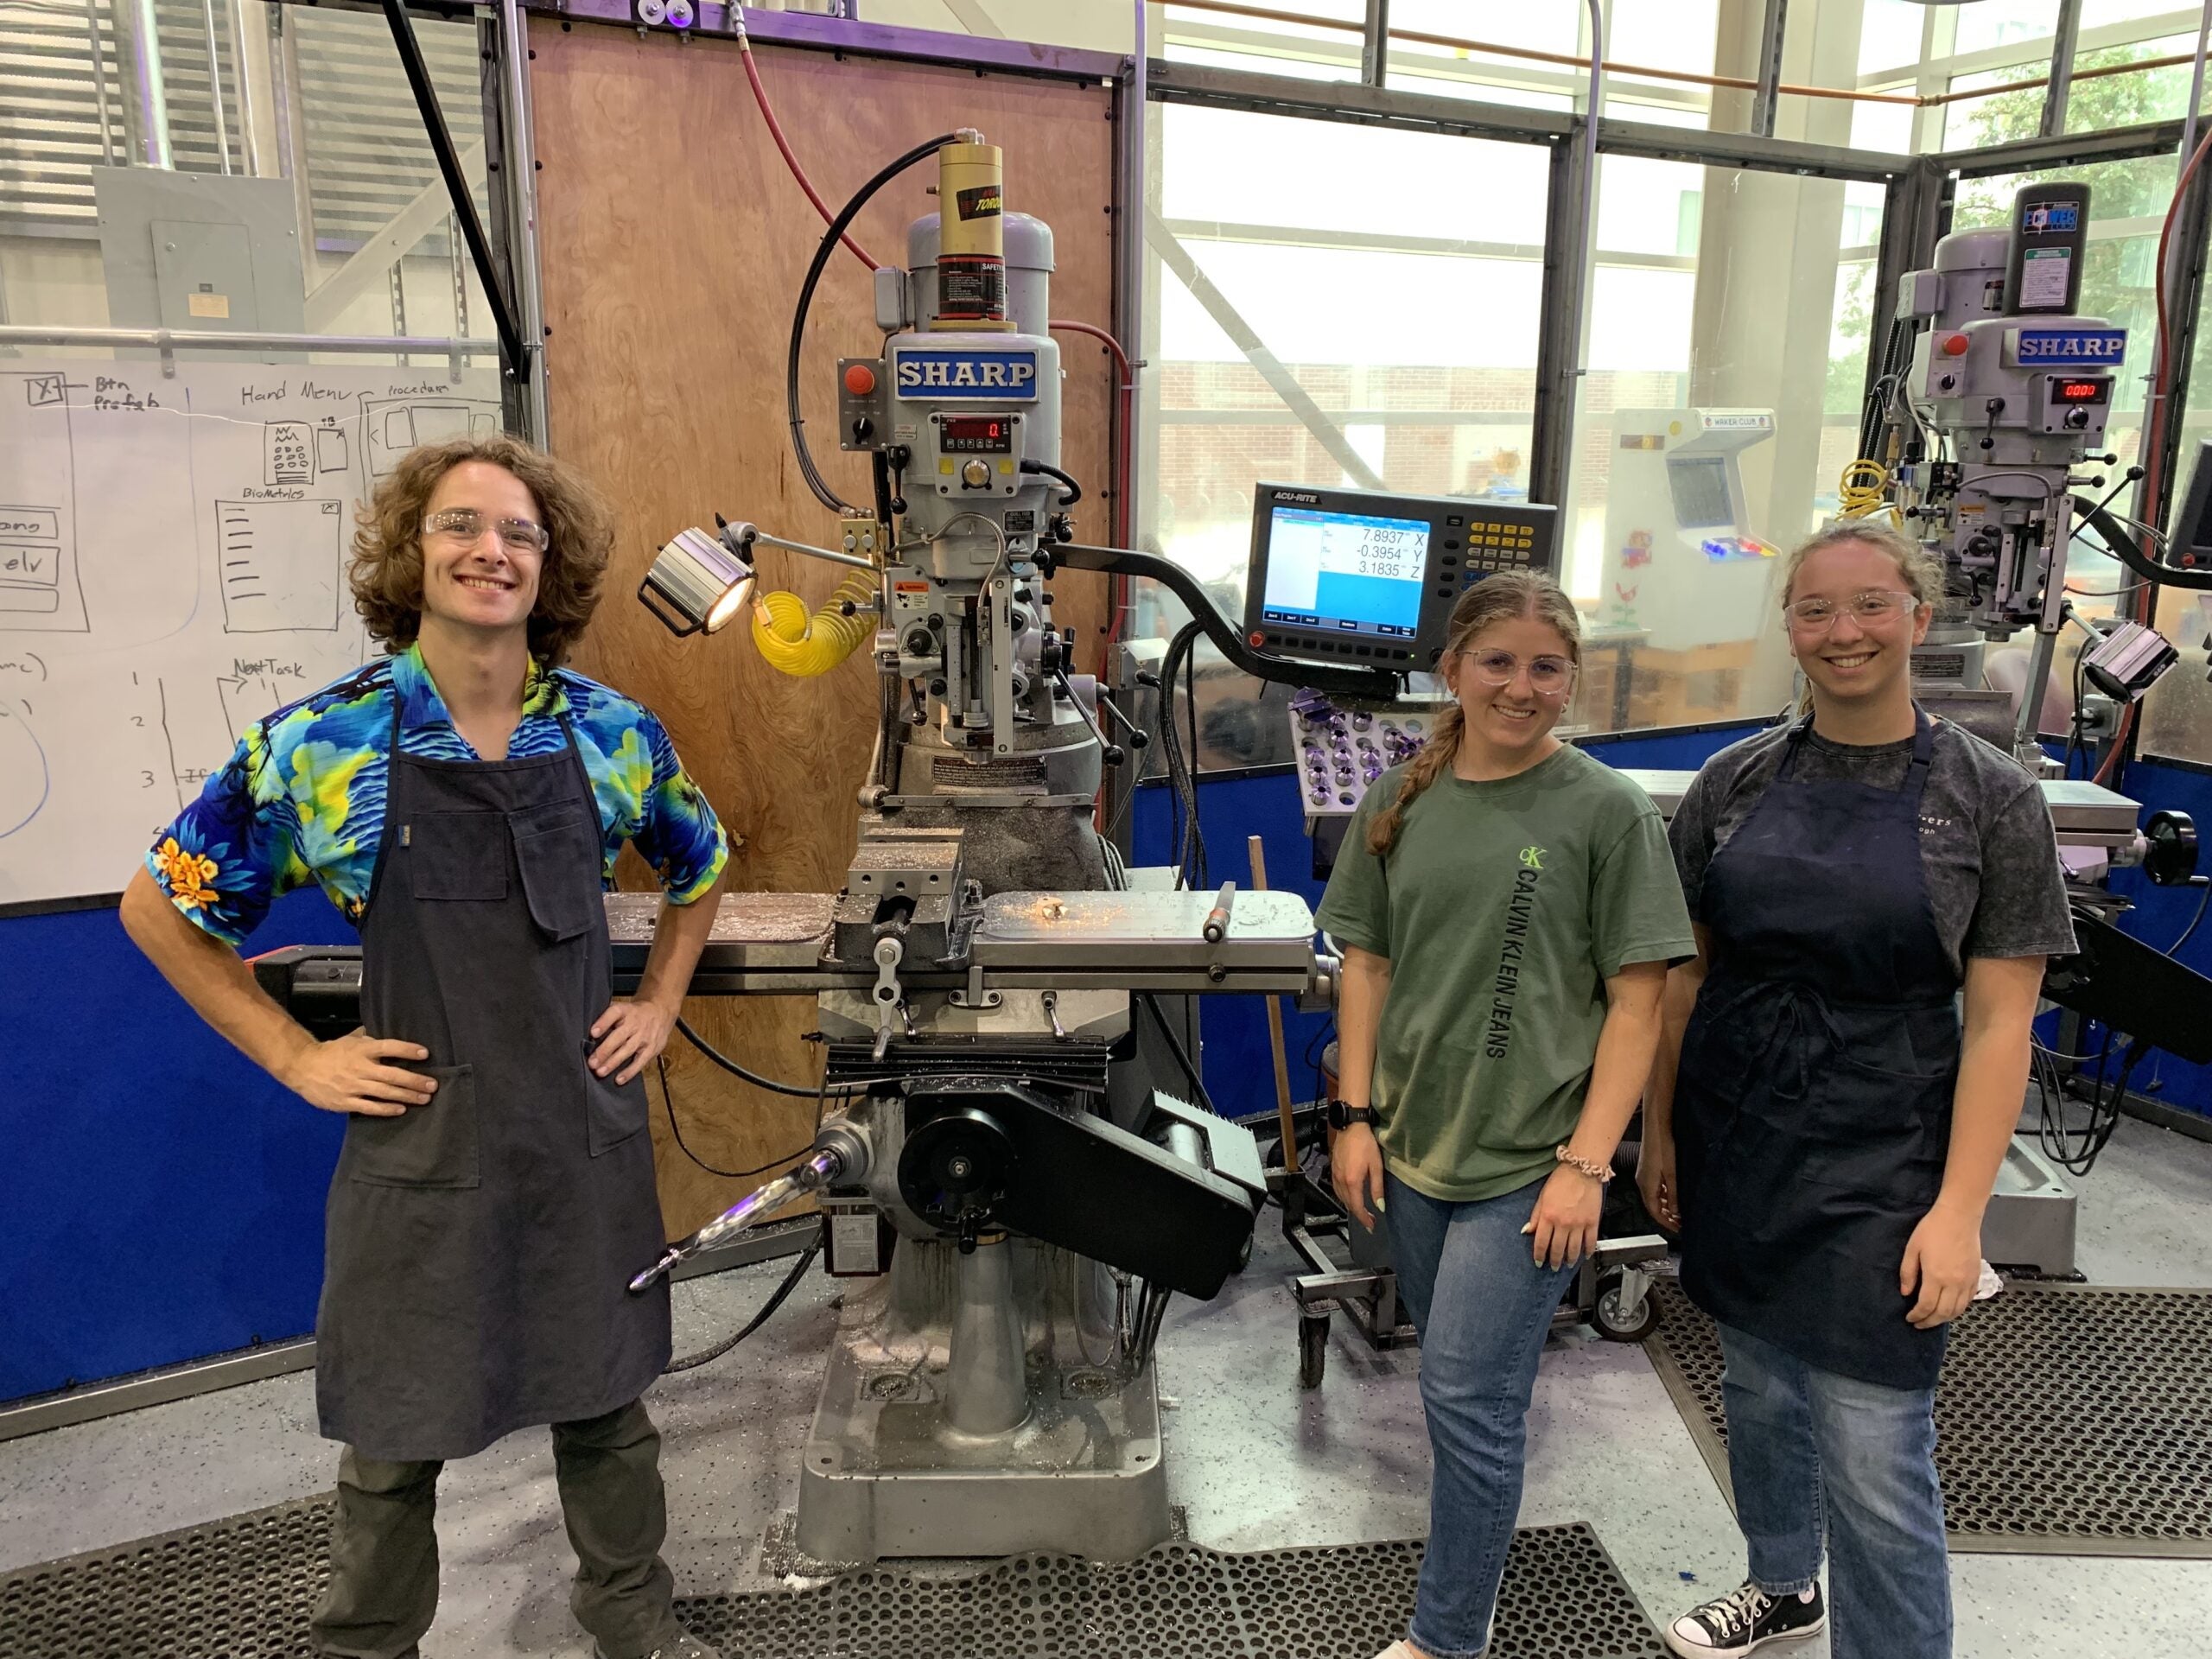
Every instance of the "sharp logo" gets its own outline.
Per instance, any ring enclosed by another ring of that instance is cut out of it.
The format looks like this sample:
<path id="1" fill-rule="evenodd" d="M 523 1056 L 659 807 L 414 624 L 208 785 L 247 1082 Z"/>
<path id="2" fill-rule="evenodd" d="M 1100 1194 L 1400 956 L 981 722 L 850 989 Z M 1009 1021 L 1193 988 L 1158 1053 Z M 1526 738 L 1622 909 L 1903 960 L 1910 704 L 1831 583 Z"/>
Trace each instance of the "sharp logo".
<path id="1" fill-rule="evenodd" d="M 2125 330 L 2078 331 L 2022 331 L 2018 337 L 2017 356 L 2020 364 L 2063 363 L 2073 364 L 2117 365 L 2124 359 L 2126 338 Z"/>
<path id="2" fill-rule="evenodd" d="M 914 351 L 898 353 L 895 367 L 896 390 L 904 398 L 931 396 L 1007 400 L 1033 400 L 1036 397 L 1037 357 L 1033 351 Z"/>

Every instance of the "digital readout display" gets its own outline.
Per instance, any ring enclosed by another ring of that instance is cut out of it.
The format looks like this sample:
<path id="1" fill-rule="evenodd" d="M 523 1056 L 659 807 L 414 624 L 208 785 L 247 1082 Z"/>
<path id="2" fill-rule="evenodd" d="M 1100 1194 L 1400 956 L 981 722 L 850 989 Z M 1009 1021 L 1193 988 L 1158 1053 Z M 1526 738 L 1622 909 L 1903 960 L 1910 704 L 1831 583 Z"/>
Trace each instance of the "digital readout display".
<path id="1" fill-rule="evenodd" d="M 941 448 L 945 453 L 989 454 L 1011 454 L 1014 422 L 1001 416 L 969 416 L 948 418 L 941 423 Z"/>
<path id="2" fill-rule="evenodd" d="M 2051 399 L 2053 403 L 2066 404 L 2105 404 L 2109 399 L 2112 382 L 2107 378 L 2058 378 L 2051 384 Z"/>

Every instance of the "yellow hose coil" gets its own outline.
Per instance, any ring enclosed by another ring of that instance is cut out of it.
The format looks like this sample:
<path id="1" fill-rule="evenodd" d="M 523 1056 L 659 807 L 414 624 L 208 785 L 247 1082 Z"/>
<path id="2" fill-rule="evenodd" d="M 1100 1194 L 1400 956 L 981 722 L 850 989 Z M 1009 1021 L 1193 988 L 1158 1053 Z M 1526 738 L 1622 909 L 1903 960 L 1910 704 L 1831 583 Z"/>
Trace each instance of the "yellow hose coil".
<path id="1" fill-rule="evenodd" d="M 1862 518 L 1886 510 L 1895 516 L 1895 507 L 1883 497 L 1890 480 L 1889 470 L 1879 463 L 1862 457 L 1846 465 L 1839 481 L 1840 503 L 1839 517 L 1848 518 Z"/>
<path id="2" fill-rule="evenodd" d="M 760 654 L 773 668 L 793 677 L 811 677 L 828 672 L 849 657 L 874 631 L 874 619 L 865 608 L 845 615 L 842 606 L 865 607 L 876 597 L 876 577 L 857 571 L 844 580 L 824 606 L 809 615 L 805 602 L 796 594 L 784 590 L 763 594 L 755 601 L 752 632 Z"/>

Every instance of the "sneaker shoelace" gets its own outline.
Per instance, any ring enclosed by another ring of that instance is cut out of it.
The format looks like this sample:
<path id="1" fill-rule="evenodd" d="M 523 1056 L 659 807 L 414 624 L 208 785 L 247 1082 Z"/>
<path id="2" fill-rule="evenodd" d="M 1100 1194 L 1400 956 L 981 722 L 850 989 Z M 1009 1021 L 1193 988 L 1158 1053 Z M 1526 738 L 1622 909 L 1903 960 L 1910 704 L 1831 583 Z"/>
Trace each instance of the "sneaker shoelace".
<path id="1" fill-rule="evenodd" d="M 1708 1605 L 1703 1611 L 1704 1620 L 1718 1637 L 1732 1641 L 1751 1632 L 1773 1602 L 1756 1584 L 1747 1583 L 1735 1592 Z"/>

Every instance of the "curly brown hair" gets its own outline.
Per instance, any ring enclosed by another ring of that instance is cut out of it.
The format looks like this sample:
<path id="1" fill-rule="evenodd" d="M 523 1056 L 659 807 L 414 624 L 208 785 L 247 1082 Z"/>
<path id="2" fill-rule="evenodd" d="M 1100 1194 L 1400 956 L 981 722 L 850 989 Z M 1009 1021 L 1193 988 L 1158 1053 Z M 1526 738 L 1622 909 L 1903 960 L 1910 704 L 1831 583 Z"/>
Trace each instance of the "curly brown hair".
<path id="1" fill-rule="evenodd" d="M 420 631 L 423 569 L 420 531 L 429 501 L 443 475 L 459 465 L 475 461 L 501 467 L 526 486 L 535 499 L 548 539 L 536 601 L 528 624 L 529 650 L 548 666 L 560 664 L 583 631 L 598 603 L 614 538 L 615 513 L 599 491 L 576 469 L 511 435 L 493 434 L 423 445 L 407 453 L 357 514 L 348 575 L 356 606 L 372 636 L 395 655 L 414 643 Z"/>

